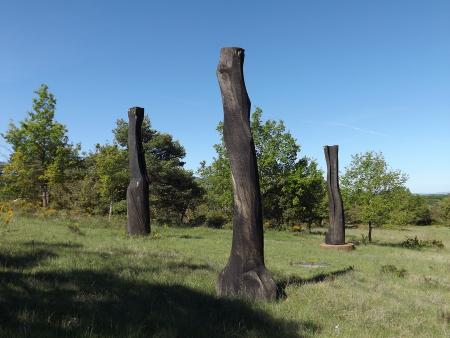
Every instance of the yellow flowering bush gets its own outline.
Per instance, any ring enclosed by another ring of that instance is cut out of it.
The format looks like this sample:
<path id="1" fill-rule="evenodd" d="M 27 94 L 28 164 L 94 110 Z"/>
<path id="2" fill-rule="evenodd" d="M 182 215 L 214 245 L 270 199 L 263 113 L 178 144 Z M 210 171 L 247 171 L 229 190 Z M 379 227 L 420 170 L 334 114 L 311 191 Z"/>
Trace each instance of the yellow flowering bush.
<path id="1" fill-rule="evenodd" d="M 299 224 L 294 224 L 296 225 L 292 225 L 291 231 L 294 232 L 301 232 L 302 228 L 303 227 Z"/>
<path id="2" fill-rule="evenodd" d="M 8 204 L 0 202 L 0 224 L 6 225 L 9 224 L 13 216 L 13 210 Z"/>
<path id="3" fill-rule="evenodd" d="M 43 218 L 48 218 L 56 216 L 58 213 L 58 211 L 54 209 L 50 208 L 39 208 L 35 211 L 35 215 L 38 217 Z"/>

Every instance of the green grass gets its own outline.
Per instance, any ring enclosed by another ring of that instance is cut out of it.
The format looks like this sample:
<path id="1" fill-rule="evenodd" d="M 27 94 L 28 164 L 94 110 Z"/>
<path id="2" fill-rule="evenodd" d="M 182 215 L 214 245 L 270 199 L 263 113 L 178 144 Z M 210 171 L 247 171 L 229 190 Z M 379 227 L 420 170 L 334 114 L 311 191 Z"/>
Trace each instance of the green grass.
<path id="1" fill-rule="evenodd" d="M 119 220 L 109 225 L 106 220 L 93 218 L 80 220 L 27 218 L 18 217 L 8 227 L 0 229 L 0 337 L 276 337 L 450 337 L 450 227 L 411 227 L 400 230 L 374 230 L 374 244 L 359 246 L 351 253 L 320 249 L 323 234 L 295 234 L 268 230 L 265 235 L 266 265 L 273 273 L 279 288 L 279 300 L 271 303 L 250 303 L 244 300 L 218 298 L 215 293 L 215 282 L 218 272 L 226 265 L 231 243 L 231 231 L 200 228 L 170 228 L 154 227 L 152 236 L 145 238 L 126 238 Z M 422 240 L 440 239 L 446 247 L 413 249 L 398 246 L 406 237 L 416 237 Z M 347 230 L 347 240 L 360 240 L 364 230 Z"/>

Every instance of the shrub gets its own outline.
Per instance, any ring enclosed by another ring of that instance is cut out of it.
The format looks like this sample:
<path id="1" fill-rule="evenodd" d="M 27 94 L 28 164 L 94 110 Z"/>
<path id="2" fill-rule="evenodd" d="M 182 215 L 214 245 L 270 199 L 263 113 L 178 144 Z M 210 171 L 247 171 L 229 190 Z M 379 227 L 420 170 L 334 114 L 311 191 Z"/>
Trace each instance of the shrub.
<path id="1" fill-rule="evenodd" d="M 271 221 L 269 220 L 264 220 L 263 223 L 263 228 L 265 229 L 269 229 L 273 227 L 273 225 Z"/>
<path id="2" fill-rule="evenodd" d="M 400 243 L 401 246 L 406 248 L 415 249 L 420 249 L 424 247 L 432 247 L 443 248 L 444 246 L 443 242 L 440 240 L 421 240 L 417 238 L 417 235 L 413 238 L 407 237 L 406 240 Z"/>
<path id="3" fill-rule="evenodd" d="M 73 233 L 79 235 L 84 235 L 84 234 L 81 230 L 80 224 L 78 223 L 72 223 L 67 226 L 67 228 Z"/>
<path id="4" fill-rule="evenodd" d="M 0 203 L 0 224 L 4 224 L 5 225 L 9 224 L 13 216 L 13 210 L 8 204 L 4 203 Z"/>
<path id="5" fill-rule="evenodd" d="M 450 325 L 450 311 L 447 311 L 441 310 L 439 314 L 440 319 L 445 323 L 449 325 Z"/>
<path id="6" fill-rule="evenodd" d="M 292 225 L 291 230 L 293 232 L 301 232 L 302 228 L 303 227 L 299 224 L 294 224 L 296 225 Z"/>
<path id="7" fill-rule="evenodd" d="M 113 203 L 112 212 L 116 215 L 126 215 L 127 213 L 127 202 L 126 200 L 123 200 Z"/>
<path id="8" fill-rule="evenodd" d="M 200 226 L 206 223 L 207 219 L 207 216 L 202 214 L 194 217 L 189 221 L 189 225 L 194 227 L 196 226 Z"/>
<path id="9" fill-rule="evenodd" d="M 161 234 L 156 231 L 152 231 L 151 236 L 150 234 L 150 239 L 155 240 L 161 239 L 162 238 Z"/>
<path id="10" fill-rule="evenodd" d="M 369 237 L 363 234 L 361 234 L 361 243 L 365 245 L 367 245 L 369 243 L 368 238 Z"/>
<path id="11" fill-rule="evenodd" d="M 207 217 L 206 223 L 208 227 L 214 228 L 218 229 L 223 227 L 227 221 L 227 219 L 223 216 L 219 214 L 212 214 Z"/>
<path id="12" fill-rule="evenodd" d="M 12 202 L 12 206 L 16 212 L 17 211 L 19 213 L 28 215 L 36 213 L 40 208 L 40 204 L 36 202 L 29 201 L 25 199 L 17 199 Z"/>
<path id="13" fill-rule="evenodd" d="M 404 278 L 405 277 L 407 273 L 406 269 L 398 269 L 396 266 L 392 265 L 382 265 L 380 271 L 382 272 L 380 273 L 396 275 L 398 277 Z"/>
<path id="14" fill-rule="evenodd" d="M 49 218 L 58 215 L 58 211 L 52 208 L 40 208 L 35 211 L 34 215 L 41 218 Z"/>

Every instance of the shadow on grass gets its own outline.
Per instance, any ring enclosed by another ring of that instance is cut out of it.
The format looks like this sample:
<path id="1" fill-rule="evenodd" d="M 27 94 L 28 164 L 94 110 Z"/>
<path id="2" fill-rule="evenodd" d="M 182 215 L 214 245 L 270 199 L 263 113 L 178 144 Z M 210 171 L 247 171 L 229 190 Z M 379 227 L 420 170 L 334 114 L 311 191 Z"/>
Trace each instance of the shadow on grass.
<path id="1" fill-rule="evenodd" d="M 181 262 L 171 262 L 167 264 L 166 268 L 176 271 L 180 269 L 185 269 L 193 271 L 198 270 L 216 271 L 215 270 L 211 265 L 207 264 L 200 264 Z"/>
<path id="2" fill-rule="evenodd" d="M 410 249 L 407 247 L 403 246 L 401 242 L 396 242 L 398 243 L 392 242 L 383 242 L 373 241 L 365 244 L 365 245 L 372 246 L 388 247 L 397 248 Z M 412 248 L 415 249 L 417 248 Z"/>
<path id="3" fill-rule="evenodd" d="M 176 236 L 177 238 L 184 239 L 200 239 L 204 238 L 200 236 L 186 235 L 182 235 L 180 236 Z"/>
<path id="4" fill-rule="evenodd" d="M 23 245 L 34 248 L 57 249 L 78 249 L 83 247 L 83 245 L 78 243 L 68 242 L 52 242 L 32 241 L 27 241 L 29 242 L 24 242 Z"/>
<path id="5" fill-rule="evenodd" d="M 408 244 L 404 242 L 406 241 L 398 242 L 385 242 L 373 241 L 365 244 L 363 245 L 374 246 L 386 247 L 395 248 L 399 248 L 403 249 L 420 251 L 424 249 L 429 249 L 434 247 L 435 246 L 420 245 L 422 244 L 414 245 L 406 245 Z"/>
<path id="6" fill-rule="evenodd" d="M 0 273 L 0 337 L 78 337 L 82 336 L 121 337 L 234 337 L 250 336 L 259 337 L 309 337 L 321 331 L 321 327 L 311 321 L 295 322 L 275 318 L 242 300 L 221 298 L 179 285 L 154 284 L 138 280 L 121 278 L 109 271 L 74 270 L 70 271 L 28 272 L 9 271 Z M 39 257 L 32 262 L 38 263 Z M 24 259 L 19 256 L 16 260 Z"/>
<path id="7" fill-rule="evenodd" d="M 125 269 L 132 270 L 136 273 L 144 273 L 148 272 L 155 273 L 159 273 L 163 270 L 168 270 L 177 273 L 183 273 L 187 272 L 181 270 L 187 270 L 189 273 L 197 270 L 205 270 L 211 272 L 219 272 L 211 264 L 203 263 L 195 263 L 184 261 L 173 261 L 173 259 L 180 259 L 179 255 L 173 255 L 169 253 L 165 254 L 161 254 L 149 253 L 145 255 L 149 260 L 144 266 L 133 266 L 125 261 L 125 264 L 117 263 L 117 257 L 119 254 L 125 256 L 131 256 L 127 259 L 133 260 L 132 256 L 136 254 L 136 252 L 119 249 L 111 249 L 111 251 L 102 251 L 80 250 L 79 253 L 85 256 L 98 257 L 102 258 L 104 260 L 114 260 L 116 263 L 116 272 Z M 168 260 L 172 259 L 172 261 Z"/>
<path id="8" fill-rule="evenodd" d="M 281 280 L 277 281 L 277 299 L 283 299 L 287 298 L 286 288 L 291 285 L 299 286 L 307 284 L 312 284 L 327 281 L 334 281 L 337 277 L 345 274 L 350 272 L 354 270 L 354 266 L 350 266 L 343 269 L 325 273 L 321 273 L 317 275 L 313 276 L 309 278 L 302 278 L 298 276 L 290 276 Z"/>
<path id="9" fill-rule="evenodd" d="M 216 271 L 213 267 L 207 264 L 200 264 L 180 262 L 169 262 L 162 266 L 160 265 L 146 266 L 146 267 L 126 265 L 127 266 L 119 265 L 114 269 L 115 273 L 120 273 L 125 270 L 132 273 L 134 275 L 138 275 L 142 273 L 149 273 L 158 274 L 165 270 L 166 271 L 170 271 L 171 273 L 184 275 L 187 273 L 193 273 L 199 270 L 202 270 L 212 272 Z M 101 257 L 101 253 L 99 256 Z"/>
<path id="10" fill-rule="evenodd" d="M 14 269 L 24 269 L 33 266 L 37 264 L 44 259 L 58 256 L 52 252 L 43 249 L 39 249 L 32 252 L 30 252 L 12 255 L 8 253 L 4 253 L 0 252 L 0 266 L 5 268 Z"/>

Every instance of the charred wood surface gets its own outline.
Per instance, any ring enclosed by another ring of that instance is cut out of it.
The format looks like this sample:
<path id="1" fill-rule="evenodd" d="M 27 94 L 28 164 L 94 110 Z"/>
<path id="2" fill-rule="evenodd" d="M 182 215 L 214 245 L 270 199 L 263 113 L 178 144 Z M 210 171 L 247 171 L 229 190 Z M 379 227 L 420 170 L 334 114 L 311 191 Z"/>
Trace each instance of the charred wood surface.
<path id="1" fill-rule="evenodd" d="M 231 253 L 227 265 L 219 275 L 217 283 L 217 290 L 219 295 L 233 296 L 240 295 L 253 299 L 274 299 L 276 295 L 276 286 L 270 272 L 265 268 L 264 257 L 263 229 L 261 200 L 257 164 L 254 143 L 250 128 L 250 102 L 245 85 L 243 72 L 244 50 L 240 48 L 222 48 L 217 73 L 222 96 L 224 115 L 224 139 L 231 165 L 233 193 L 233 233 Z"/>
<path id="2" fill-rule="evenodd" d="M 327 177 L 329 218 L 329 229 L 325 237 L 325 243 L 334 245 L 345 244 L 345 224 L 343 204 L 342 198 L 339 185 L 338 162 L 338 145 L 332 146 L 325 146 L 324 150 L 327 166 Z"/>
<path id="3" fill-rule="evenodd" d="M 130 168 L 130 182 L 127 191 L 127 232 L 131 235 L 145 235 L 150 233 L 149 191 L 149 183 L 142 143 L 141 129 L 144 116 L 144 108 L 134 107 L 129 109 L 128 114 L 129 119 L 128 138 L 129 170 Z"/>

